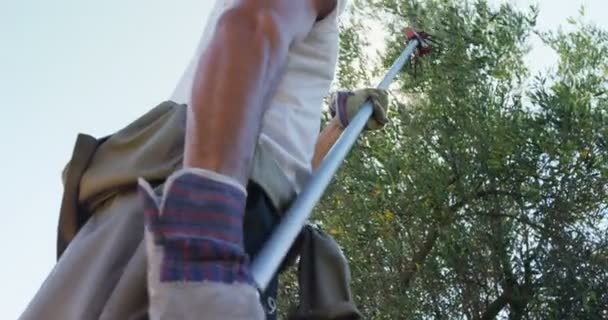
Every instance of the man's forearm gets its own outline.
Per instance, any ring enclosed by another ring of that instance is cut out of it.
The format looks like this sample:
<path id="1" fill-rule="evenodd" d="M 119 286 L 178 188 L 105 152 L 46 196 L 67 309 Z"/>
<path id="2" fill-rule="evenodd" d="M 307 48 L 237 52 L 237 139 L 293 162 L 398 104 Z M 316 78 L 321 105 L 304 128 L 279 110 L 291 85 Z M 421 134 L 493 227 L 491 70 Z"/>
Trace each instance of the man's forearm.
<path id="1" fill-rule="evenodd" d="M 252 158 L 266 101 L 278 79 L 286 60 L 289 43 L 275 30 L 268 30 L 274 27 L 271 19 L 260 18 L 237 10 L 231 10 L 223 16 L 205 54 L 200 59 L 194 84 L 190 111 L 188 117 L 184 164 L 187 167 L 196 167 L 211 170 L 235 178 L 245 186 L 249 169 L 249 163 Z"/>
<path id="2" fill-rule="evenodd" d="M 319 136 L 315 150 L 313 158 L 312 163 L 313 170 L 316 170 L 322 161 L 329 151 L 333 146 L 340 136 L 343 131 L 343 129 L 339 122 L 338 118 L 333 118 L 322 131 Z"/>

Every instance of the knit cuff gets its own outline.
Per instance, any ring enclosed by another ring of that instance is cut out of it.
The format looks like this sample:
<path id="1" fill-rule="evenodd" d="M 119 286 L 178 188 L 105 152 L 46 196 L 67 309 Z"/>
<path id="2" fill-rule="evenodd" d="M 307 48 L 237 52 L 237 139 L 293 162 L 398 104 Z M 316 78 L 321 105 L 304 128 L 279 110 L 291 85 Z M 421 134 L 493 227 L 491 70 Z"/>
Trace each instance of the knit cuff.
<path id="1" fill-rule="evenodd" d="M 208 281 L 228 283 L 238 282 L 253 283 L 248 269 L 249 259 L 243 248 L 243 219 L 246 202 L 246 194 L 239 187 L 188 169 L 173 174 L 166 182 L 163 196 L 158 198 L 148 183 L 141 179 L 139 183 L 143 204 L 147 232 L 153 236 L 153 245 L 162 248 L 162 258 L 160 262 L 160 282 L 187 281 Z"/>

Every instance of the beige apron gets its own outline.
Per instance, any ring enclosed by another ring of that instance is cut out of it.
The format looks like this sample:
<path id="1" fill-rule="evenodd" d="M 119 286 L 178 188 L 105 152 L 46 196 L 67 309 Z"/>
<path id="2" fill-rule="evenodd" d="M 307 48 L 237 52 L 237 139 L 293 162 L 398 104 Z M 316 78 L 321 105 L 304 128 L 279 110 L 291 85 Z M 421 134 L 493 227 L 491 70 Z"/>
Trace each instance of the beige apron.
<path id="1" fill-rule="evenodd" d="M 58 228 L 57 263 L 20 318 L 26 320 L 147 319 L 148 299 L 146 284 L 146 258 L 143 237 L 143 219 L 140 201 L 137 195 L 137 178 L 142 177 L 159 189 L 164 180 L 172 173 L 181 167 L 185 132 L 186 106 L 165 101 L 114 135 L 100 139 L 82 134 L 78 136 L 72 157 L 63 173 L 64 190 Z M 301 303 L 292 317 L 300 319 L 334 319 L 345 316 L 349 319 L 357 319 L 359 315 L 350 295 L 350 276 L 347 264 L 337 244 L 328 236 L 317 229 L 306 228 L 295 249 L 301 249 L 299 273 Z"/>

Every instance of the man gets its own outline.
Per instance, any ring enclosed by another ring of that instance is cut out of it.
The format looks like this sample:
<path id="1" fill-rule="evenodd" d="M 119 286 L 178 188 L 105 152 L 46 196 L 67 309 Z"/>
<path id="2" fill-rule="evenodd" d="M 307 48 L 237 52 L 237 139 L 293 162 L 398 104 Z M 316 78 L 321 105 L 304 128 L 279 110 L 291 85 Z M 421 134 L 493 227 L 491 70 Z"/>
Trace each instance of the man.
<path id="1" fill-rule="evenodd" d="M 247 195 L 255 190 L 247 190 L 250 180 L 259 185 L 276 208 L 283 208 L 301 189 L 311 172 L 311 161 L 319 128 L 322 100 L 327 93 L 334 74 L 338 52 L 338 17 L 347 2 L 322 0 L 292 1 L 287 0 L 245 1 L 218 1 L 209 22 L 216 25 L 213 35 L 203 37 L 197 54 L 189 72 L 184 76 L 172 100 L 190 105 L 185 148 L 184 170 L 173 175 L 170 181 L 181 188 L 192 191 L 191 198 L 217 196 L 217 188 L 222 188 L 221 193 L 231 195 L 223 201 L 236 203 L 234 211 L 218 212 L 216 216 L 198 221 L 201 227 L 192 234 L 181 229 L 179 235 L 190 239 L 206 239 L 199 246 L 212 246 L 217 254 L 200 259 L 219 260 L 223 263 L 234 263 L 232 272 L 222 269 L 220 273 L 226 283 L 240 282 L 251 285 L 246 268 L 246 251 L 255 254 L 260 248 L 244 249 L 242 237 L 235 237 L 232 242 L 217 239 L 228 238 L 227 234 L 241 235 Z M 169 277 L 167 281 L 185 280 L 223 282 L 218 277 L 205 277 L 206 267 L 201 265 L 201 277 L 190 278 L 179 268 L 171 271 L 177 273 L 177 278 Z M 209 212 L 225 207 L 225 203 L 213 202 L 206 204 L 198 202 L 187 209 L 199 212 Z M 216 229 L 208 230 L 209 219 L 219 220 L 221 215 L 229 215 L 234 218 L 233 225 L 219 224 Z M 243 295 L 255 295 L 255 289 L 251 286 L 237 290 Z M 182 264 L 181 255 L 187 254 L 181 251 L 171 263 Z M 170 204 L 170 188 L 166 188 L 163 200 Z M 182 288 L 168 295 L 186 294 Z M 233 260 L 221 260 L 220 256 L 231 256 Z M 175 227 L 169 218 L 171 233 Z M 220 228 L 227 232 L 218 235 Z M 203 191 L 208 183 L 210 191 Z M 188 229 L 194 222 L 190 219 Z"/>
<path id="2" fill-rule="evenodd" d="M 346 0 L 219 0 L 216 4 L 196 54 L 171 99 L 114 136 L 97 142 L 82 174 L 74 174 L 77 151 L 66 171 L 66 181 L 75 180 L 78 188 L 72 197 L 78 200 L 78 211 L 85 207 L 87 215 L 63 219 L 68 192 L 64 195 L 59 240 L 61 259 L 21 319 L 117 319 L 134 317 L 131 305 L 145 306 L 152 319 L 223 319 L 260 318 L 262 313 L 248 267 L 248 259 L 254 258 L 284 210 L 311 175 L 313 159 L 317 164 L 323 156 L 313 157 L 315 147 L 325 153 L 359 106 L 354 101 L 372 98 L 376 91 L 360 91 L 358 95 L 341 94 L 336 112 L 338 119 L 330 124 L 317 145 L 322 101 L 328 92 L 335 71 L 338 49 L 338 17 L 346 5 Z M 148 233 L 146 244 L 137 246 L 141 238 L 137 230 L 141 214 L 132 194 L 117 195 L 108 191 L 131 185 L 134 176 L 139 177 Z M 141 258 L 143 249 L 147 252 L 148 268 L 147 283 L 149 302 L 138 300 L 140 289 Z M 180 132 L 180 105 L 187 105 L 187 122 L 184 134 Z M 160 196 L 143 179 L 153 182 L 167 179 Z M 386 122 L 382 112 L 375 116 L 380 124 Z M 146 168 L 134 167 L 145 162 Z"/>
<path id="3" fill-rule="evenodd" d="M 205 310 L 205 316 L 200 319 L 274 319 L 275 314 L 264 315 L 264 309 L 268 310 L 268 305 L 263 306 L 258 303 L 259 299 L 248 269 L 248 253 L 255 255 L 259 247 L 246 252 L 242 235 L 250 234 L 256 230 L 243 230 L 243 214 L 258 219 L 275 212 L 271 207 L 265 207 L 269 212 L 247 210 L 244 201 L 238 210 L 226 208 L 220 214 L 217 208 L 228 207 L 227 195 L 234 191 L 219 191 L 219 184 L 201 185 L 198 170 L 184 169 L 169 177 L 162 198 L 156 196 L 150 185 L 140 180 L 140 187 L 147 219 L 148 283 L 150 298 L 150 315 L 152 319 L 199 319 L 200 311 Z M 312 162 L 313 169 L 317 167 L 349 122 L 366 100 L 371 99 L 374 105 L 374 116 L 369 120 L 367 129 L 380 129 L 387 121 L 384 110 L 388 102 L 385 92 L 372 89 L 366 89 L 353 92 L 338 92 L 332 97 L 331 110 L 334 117 L 320 135 Z M 255 183 L 249 183 L 249 187 L 245 192 L 254 193 L 256 197 L 265 197 L 265 191 L 258 189 Z M 276 291 L 265 297 L 275 299 Z M 208 193 L 201 192 L 205 187 L 209 189 Z M 228 220 L 236 222 L 231 225 Z M 237 234 L 236 239 L 230 239 Z"/>

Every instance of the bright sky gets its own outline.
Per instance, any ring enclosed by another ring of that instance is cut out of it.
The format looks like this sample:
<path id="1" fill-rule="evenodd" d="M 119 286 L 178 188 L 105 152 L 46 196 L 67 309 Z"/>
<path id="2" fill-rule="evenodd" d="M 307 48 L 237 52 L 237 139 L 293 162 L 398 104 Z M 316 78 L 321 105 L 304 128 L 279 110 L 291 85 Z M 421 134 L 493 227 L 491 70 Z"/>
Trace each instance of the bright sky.
<path id="1" fill-rule="evenodd" d="M 101 136 L 111 133 L 132 121 L 158 103 L 168 98 L 194 50 L 213 1 L 107 0 L 100 2 L 68 0 L 47 1 L 39 0 L 2 0 L 0 4 L 0 92 L 4 110 L 0 130 L 0 143 L 4 156 L 0 157 L 0 173 L 6 180 L 0 187 L 3 203 L 7 205 L 3 212 L 4 229 L 0 236 L 0 251 L 5 256 L 0 266 L 0 311 L 2 319 L 17 319 L 54 264 L 57 220 L 62 191 L 60 174 L 71 153 L 77 132 Z M 539 0 L 541 7 L 540 28 L 553 28 L 575 13 L 582 2 L 587 5 L 590 18 L 608 28 L 608 22 L 601 14 L 608 12 L 608 0 Z M 548 65 L 551 60 L 545 57 L 548 52 L 540 50 L 530 56 L 534 65 Z M 530 0 L 516 0 L 522 5 Z"/>

